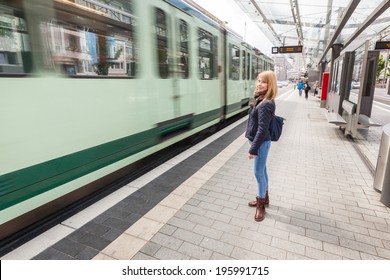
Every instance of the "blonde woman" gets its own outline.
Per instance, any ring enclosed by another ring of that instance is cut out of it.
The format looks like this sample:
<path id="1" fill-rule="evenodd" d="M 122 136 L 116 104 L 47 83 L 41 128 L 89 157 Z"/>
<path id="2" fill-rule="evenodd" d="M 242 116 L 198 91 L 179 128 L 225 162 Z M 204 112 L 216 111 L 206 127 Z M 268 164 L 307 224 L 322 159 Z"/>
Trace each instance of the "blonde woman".
<path id="1" fill-rule="evenodd" d="M 248 203 L 249 206 L 256 207 L 255 221 L 262 221 L 265 216 L 265 205 L 269 204 L 268 187 L 268 176 L 266 166 L 266 162 L 271 143 L 269 128 L 271 120 L 275 112 L 275 102 L 274 102 L 277 92 L 277 85 L 275 73 L 272 71 L 264 71 L 258 75 L 256 89 L 254 93 L 255 103 L 249 114 L 248 123 L 245 137 L 249 139 L 250 143 L 249 155 L 249 159 L 254 159 L 254 172 L 257 182 L 258 188 L 256 200 Z"/>

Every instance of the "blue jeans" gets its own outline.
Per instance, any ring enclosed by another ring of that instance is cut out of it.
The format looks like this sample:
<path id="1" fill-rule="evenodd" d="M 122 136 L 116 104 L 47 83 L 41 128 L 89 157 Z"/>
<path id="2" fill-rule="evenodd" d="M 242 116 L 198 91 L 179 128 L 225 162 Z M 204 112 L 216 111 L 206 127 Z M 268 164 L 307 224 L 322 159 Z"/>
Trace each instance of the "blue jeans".
<path id="1" fill-rule="evenodd" d="M 254 172 L 258 185 L 258 197 L 263 198 L 265 198 L 265 194 L 268 190 L 268 176 L 266 166 L 266 162 L 271 143 L 271 141 L 264 141 L 258 150 L 258 154 L 254 159 Z"/>

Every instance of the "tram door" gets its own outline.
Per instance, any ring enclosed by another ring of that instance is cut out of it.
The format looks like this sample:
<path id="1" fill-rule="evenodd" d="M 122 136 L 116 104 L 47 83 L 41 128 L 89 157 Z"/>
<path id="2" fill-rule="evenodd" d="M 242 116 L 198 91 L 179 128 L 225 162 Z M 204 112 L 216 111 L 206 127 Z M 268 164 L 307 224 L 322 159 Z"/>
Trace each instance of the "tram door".
<path id="1" fill-rule="evenodd" d="M 360 104 L 360 109 L 359 114 L 362 114 L 371 117 L 371 114 L 374 96 L 376 77 L 377 70 L 379 57 L 379 51 L 368 51 L 367 60 L 362 64 L 366 66 L 365 67 L 363 75 L 361 81 L 361 85 L 359 93 L 361 99 Z"/>
<path id="2" fill-rule="evenodd" d="M 172 12 L 172 28 L 173 26 L 171 42 L 172 40 L 173 60 L 172 66 L 173 68 L 173 96 L 175 117 L 180 117 L 185 116 L 190 117 L 193 112 L 193 102 L 192 98 L 195 94 L 192 94 L 194 90 L 193 84 L 190 79 L 190 63 L 195 63 L 195 61 L 191 61 L 190 56 L 195 57 L 191 52 L 193 49 L 191 38 L 194 34 L 190 34 L 195 30 L 190 30 L 191 24 L 191 17 L 184 13 L 176 13 L 176 17 Z"/>
<path id="3" fill-rule="evenodd" d="M 189 57 L 191 53 L 191 42 L 190 35 L 191 17 L 184 13 L 180 13 L 173 7 L 164 2 L 160 2 L 157 7 L 154 7 L 154 30 L 156 43 L 155 53 L 158 66 L 157 73 L 157 77 L 155 86 L 159 100 L 157 101 L 159 106 L 158 115 L 161 122 L 158 124 L 167 127 L 164 133 L 168 133 L 189 126 L 192 118 L 193 108 L 192 93 L 190 75 L 190 63 L 195 63 L 190 61 Z"/>

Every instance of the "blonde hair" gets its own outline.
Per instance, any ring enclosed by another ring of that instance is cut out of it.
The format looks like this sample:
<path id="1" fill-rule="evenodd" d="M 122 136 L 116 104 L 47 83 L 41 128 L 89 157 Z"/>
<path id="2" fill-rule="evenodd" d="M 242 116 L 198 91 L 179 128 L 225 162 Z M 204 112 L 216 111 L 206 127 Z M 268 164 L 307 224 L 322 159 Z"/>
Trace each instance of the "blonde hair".
<path id="1" fill-rule="evenodd" d="M 269 70 L 270 71 L 264 71 L 258 74 L 257 80 L 261 80 L 267 83 L 268 84 L 268 88 L 267 91 L 264 96 L 265 99 L 272 100 L 272 101 L 276 98 L 277 92 L 277 81 L 276 76 L 274 72 Z"/>

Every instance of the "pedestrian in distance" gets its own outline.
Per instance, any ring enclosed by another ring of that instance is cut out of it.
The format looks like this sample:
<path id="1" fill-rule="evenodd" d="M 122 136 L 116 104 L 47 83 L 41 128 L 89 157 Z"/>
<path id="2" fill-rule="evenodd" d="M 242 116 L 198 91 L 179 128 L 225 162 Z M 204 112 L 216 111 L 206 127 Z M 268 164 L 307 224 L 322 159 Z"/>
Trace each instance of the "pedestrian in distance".
<path id="1" fill-rule="evenodd" d="M 313 95 L 316 96 L 318 94 L 319 86 L 320 88 L 319 81 L 317 81 L 315 82 L 313 88 L 314 86 L 314 90 Z"/>
<path id="2" fill-rule="evenodd" d="M 307 80 L 304 86 L 305 96 L 306 101 L 308 98 L 308 94 L 311 88 L 308 81 Z"/>
<path id="3" fill-rule="evenodd" d="M 257 183 L 257 193 L 256 200 L 248 203 L 249 207 L 256 207 L 255 218 L 254 216 L 255 221 L 262 221 L 265 216 L 265 205 L 269 205 L 268 184 L 268 177 L 266 165 L 267 158 L 271 143 L 269 128 L 271 120 L 274 116 L 276 107 L 274 101 L 277 94 L 277 85 L 275 73 L 272 71 L 265 71 L 258 74 L 256 88 L 254 94 L 255 101 L 252 108 L 250 109 L 246 133 L 244 137 L 248 138 L 250 145 L 248 159 L 254 159 L 254 173 Z"/>
<path id="4" fill-rule="evenodd" d="M 301 80 L 299 80 L 297 84 L 297 88 L 299 92 L 299 96 L 303 95 L 302 94 L 302 90 L 304 89 L 304 82 Z"/>

